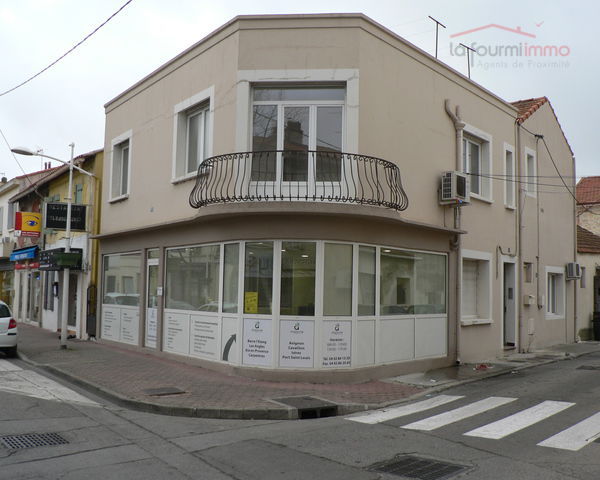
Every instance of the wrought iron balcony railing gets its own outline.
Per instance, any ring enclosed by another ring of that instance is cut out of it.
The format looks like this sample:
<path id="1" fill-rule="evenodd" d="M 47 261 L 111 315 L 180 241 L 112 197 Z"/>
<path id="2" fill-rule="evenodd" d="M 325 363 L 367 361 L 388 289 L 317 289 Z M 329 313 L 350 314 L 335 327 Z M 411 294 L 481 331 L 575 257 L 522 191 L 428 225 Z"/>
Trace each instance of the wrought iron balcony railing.
<path id="1" fill-rule="evenodd" d="M 402 187 L 400 171 L 397 165 L 381 159 L 364 155 L 326 151 L 290 150 L 274 150 L 237 153 L 215 156 L 207 159 L 199 166 L 197 179 L 189 199 L 190 205 L 195 208 L 218 203 L 274 201 L 293 201 L 349 203 L 382 206 L 401 211 L 408 207 L 408 198 Z"/>

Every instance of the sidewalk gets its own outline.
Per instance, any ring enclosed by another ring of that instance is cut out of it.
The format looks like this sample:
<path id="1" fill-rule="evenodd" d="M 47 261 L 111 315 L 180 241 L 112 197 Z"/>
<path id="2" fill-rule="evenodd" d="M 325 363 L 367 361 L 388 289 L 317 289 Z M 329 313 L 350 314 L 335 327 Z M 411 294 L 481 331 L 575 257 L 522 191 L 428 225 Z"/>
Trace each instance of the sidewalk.
<path id="1" fill-rule="evenodd" d="M 167 359 L 98 342 L 69 340 L 67 350 L 59 350 L 58 334 L 35 327 L 19 324 L 19 356 L 25 361 L 50 372 L 120 405 L 135 409 L 171 415 L 214 418 L 263 419 L 294 419 L 313 414 L 321 408 L 337 408 L 337 415 L 381 407 L 404 401 L 411 397 L 433 392 L 459 384 L 563 359 L 600 351 L 600 342 L 591 342 L 558 346 L 533 354 L 516 354 L 494 364 L 465 365 L 359 384 L 320 384 L 256 381 L 245 377 L 231 376 Z"/>

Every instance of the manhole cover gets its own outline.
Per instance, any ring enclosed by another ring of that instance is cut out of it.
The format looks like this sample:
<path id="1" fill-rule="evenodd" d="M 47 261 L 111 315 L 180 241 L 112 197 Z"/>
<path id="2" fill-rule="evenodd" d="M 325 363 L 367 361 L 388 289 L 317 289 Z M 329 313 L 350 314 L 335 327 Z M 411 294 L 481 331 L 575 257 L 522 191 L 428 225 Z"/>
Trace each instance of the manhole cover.
<path id="1" fill-rule="evenodd" d="M 274 401 L 296 408 L 300 419 L 308 419 L 325 417 L 336 416 L 338 411 L 338 406 L 332 402 L 309 396 L 298 396 L 296 397 L 289 397 L 273 399 Z"/>
<path id="2" fill-rule="evenodd" d="M 588 370 L 600 370 L 600 365 L 583 365 L 578 367 L 575 369 Z"/>
<path id="3" fill-rule="evenodd" d="M 423 480 L 444 480 L 452 477 L 465 470 L 468 467 L 407 455 L 395 457 L 391 460 L 379 463 L 372 466 L 368 469 L 380 472 L 387 473 L 394 475 Z"/>
<path id="4" fill-rule="evenodd" d="M 8 449 L 18 449 L 67 444 L 70 443 L 60 435 L 56 433 L 43 433 L 41 434 L 28 434 L 4 436 L 0 437 L 0 443 Z"/>
<path id="5" fill-rule="evenodd" d="M 175 387 L 162 387 L 160 388 L 155 388 L 143 390 L 146 395 L 153 396 L 160 396 L 175 395 L 187 393 L 185 391 Z"/>

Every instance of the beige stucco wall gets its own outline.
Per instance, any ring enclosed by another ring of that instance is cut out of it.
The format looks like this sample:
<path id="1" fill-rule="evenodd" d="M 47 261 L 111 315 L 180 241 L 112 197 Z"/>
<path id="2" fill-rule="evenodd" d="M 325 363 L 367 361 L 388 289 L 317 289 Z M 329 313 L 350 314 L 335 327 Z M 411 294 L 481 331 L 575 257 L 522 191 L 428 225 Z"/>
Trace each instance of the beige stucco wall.
<path id="1" fill-rule="evenodd" d="M 562 183 L 552 162 L 553 160 L 570 189 L 574 194 L 574 166 L 571 153 L 549 104 L 545 103 L 524 125 L 531 133 L 543 135 L 550 153 L 546 149 L 542 140 L 538 140 L 529 132 L 522 130 L 521 137 L 521 175 L 525 175 L 525 146 L 535 152 L 537 157 L 537 173 L 539 186 L 537 197 L 525 196 L 522 233 L 523 261 L 534 263 L 534 272 L 538 271 L 538 278 L 531 283 L 525 283 L 523 294 L 535 295 L 536 305 L 523 307 L 522 336 L 532 348 L 563 342 L 573 342 L 577 336 L 574 322 L 575 310 L 575 281 L 565 281 L 565 317 L 550 319 L 546 313 L 547 294 L 546 293 L 547 267 L 565 268 L 566 263 L 576 261 L 575 243 L 574 200 Z M 537 214 L 539 209 L 539 231 Z"/>
<path id="2" fill-rule="evenodd" d="M 517 109 L 374 23 L 356 15 L 341 16 L 266 18 L 247 18 L 232 21 L 208 39 L 196 45 L 107 105 L 106 148 L 109 153 L 112 139 L 131 129 L 131 190 L 127 200 L 109 204 L 110 168 L 105 168 L 102 231 L 103 235 L 192 217 L 197 213 L 187 204 L 193 181 L 172 184 L 174 106 L 200 91 L 214 87 L 213 155 L 237 151 L 241 138 L 248 138 L 249 119 L 239 119 L 240 104 L 250 104 L 250 98 L 239 98 L 239 72 L 262 72 L 262 80 L 310 81 L 315 71 L 352 71 L 359 86 L 357 97 L 346 105 L 346 115 L 358 111 L 356 124 L 347 125 L 345 144 L 355 146 L 356 152 L 390 160 L 399 166 L 411 206 L 403 213 L 393 213 L 396 217 L 443 227 L 453 225 L 452 208 L 439 206 L 438 191 L 441 171 L 456 169 L 454 126 L 443 108 L 446 99 L 460 108 L 462 121 L 490 136 L 491 150 L 491 201 L 475 199 L 462 209 L 463 248 L 487 254 L 491 259 L 491 323 L 460 327 L 460 356 L 462 361 L 485 361 L 503 353 L 503 296 L 501 251 L 511 262 L 519 252 L 525 261 L 539 263 L 541 295 L 545 290 L 545 266 L 563 266 L 574 259 L 573 203 L 567 195 L 540 193 L 536 199 L 524 196 L 521 251 L 517 240 L 519 211 L 504 207 L 504 144 L 512 146 L 524 176 L 525 146 L 536 150 L 536 139 L 515 127 Z M 427 236 L 423 230 L 400 231 L 383 227 L 361 232 L 367 226 L 358 221 L 306 219 L 295 223 L 285 216 L 264 216 L 195 223 L 193 227 L 170 232 L 164 230 L 103 241 L 105 252 L 233 239 L 274 238 L 307 238 L 336 239 L 421 248 Z M 531 348 L 575 339 L 573 282 L 566 282 L 566 317 L 547 321 L 544 308 L 522 306 L 522 293 L 539 294 L 536 281 L 517 294 L 517 314 L 522 316 L 521 330 L 517 335 L 517 348 Z M 574 175 L 571 155 L 548 103 L 524 123 L 528 129 L 544 135 L 555 160 L 567 180 Z M 554 168 L 540 144 L 538 150 L 538 175 L 555 175 Z M 294 207 L 281 203 L 281 212 L 294 212 Z M 451 287 L 455 284 L 455 276 L 448 276 Z M 517 287 L 521 271 L 517 266 Z"/>

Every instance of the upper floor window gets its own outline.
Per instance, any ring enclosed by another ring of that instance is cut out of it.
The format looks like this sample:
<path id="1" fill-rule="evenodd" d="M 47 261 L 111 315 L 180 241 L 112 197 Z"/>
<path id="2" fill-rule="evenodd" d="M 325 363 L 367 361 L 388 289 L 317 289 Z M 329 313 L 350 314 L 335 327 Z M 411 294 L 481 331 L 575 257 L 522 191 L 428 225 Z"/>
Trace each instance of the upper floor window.
<path id="1" fill-rule="evenodd" d="M 74 190 L 74 202 L 77 204 L 82 204 L 83 202 L 83 184 L 76 184 Z"/>
<path id="2" fill-rule="evenodd" d="M 252 149 L 254 153 L 251 172 L 251 180 L 258 181 L 307 182 L 313 179 L 317 182 L 340 181 L 342 165 L 343 126 L 345 95 L 345 86 L 256 86 L 253 91 L 252 130 Z M 315 155 L 311 156 L 308 151 L 316 151 Z M 276 153 L 277 149 L 284 152 Z"/>
<path id="3" fill-rule="evenodd" d="M 463 141 L 463 172 L 470 174 L 470 184 L 471 194 L 480 198 L 491 200 L 491 183 L 490 179 L 491 167 L 491 137 L 483 132 L 470 126 L 466 126 Z"/>
<path id="4" fill-rule="evenodd" d="M 199 108 L 193 110 L 186 115 L 186 165 L 185 174 L 194 173 L 197 171 L 198 167 L 203 160 L 207 158 L 208 134 L 208 125 L 209 105 L 204 105 Z"/>
<path id="5" fill-rule="evenodd" d="M 212 87 L 181 102 L 174 107 L 175 120 L 174 131 L 174 149 L 173 180 L 189 178 L 196 174 L 201 163 L 212 155 L 212 144 L 211 140 L 212 124 L 211 106 L 213 105 L 214 90 Z"/>
<path id="6" fill-rule="evenodd" d="M 4 207 L 0 207 L 0 235 L 3 231 L 4 223 Z"/>
<path id="7" fill-rule="evenodd" d="M 537 192 L 536 159 L 534 151 L 526 149 L 526 166 L 525 164 L 526 172 L 526 193 L 532 196 L 536 196 Z"/>
<path id="8" fill-rule="evenodd" d="M 9 203 L 8 205 L 7 220 L 7 229 L 10 230 L 14 229 L 15 212 L 17 208 L 17 204 L 15 203 Z"/>
<path id="9" fill-rule="evenodd" d="M 508 208 L 515 208 L 515 172 L 514 151 L 511 146 L 505 145 L 505 165 L 504 169 L 505 181 L 505 206 Z"/>
<path id="10" fill-rule="evenodd" d="M 112 160 L 111 196 L 111 200 L 114 200 L 129 194 L 129 181 L 130 159 L 130 140 L 128 137 L 127 139 L 113 145 Z"/>

